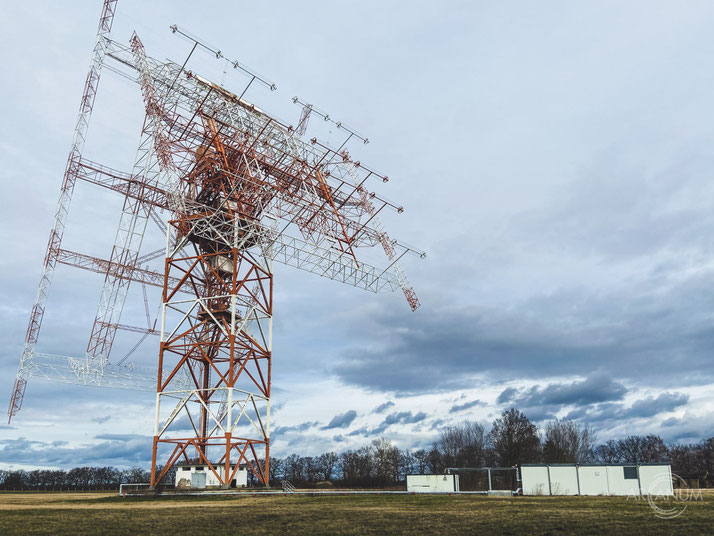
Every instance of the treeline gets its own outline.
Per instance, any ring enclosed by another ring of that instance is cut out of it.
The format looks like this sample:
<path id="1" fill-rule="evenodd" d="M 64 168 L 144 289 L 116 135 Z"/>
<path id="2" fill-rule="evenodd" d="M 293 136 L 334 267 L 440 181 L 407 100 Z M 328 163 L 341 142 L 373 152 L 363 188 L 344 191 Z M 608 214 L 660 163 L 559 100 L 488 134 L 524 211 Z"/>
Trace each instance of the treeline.
<path id="1" fill-rule="evenodd" d="M 133 468 L 125 470 L 120 470 L 113 467 L 78 467 L 68 470 L 34 470 L 30 471 L 20 470 L 0 470 L 0 489 L 7 490 L 101 490 L 117 489 L 121 483 L 149 482 L 150 472 L 139 468 Z"/>
<path id="2" fill-rule="evenodd" d="M 554 420 L 546 423 L 541 430 L 517 409 L 508 409 L 487 429 L 480 424 L 468 421 L 444 429 L 428 449 L 400 449 L 388 439 L 380 438 L 361 448 L 338 453 L 330 452 L 315 456 L 290 455 L 284 458 L 270 458 L 270 486 L 279 487 L 284 479 L 299 487 L 340 486 L 371 488 L 388 488 L 392 486 L 402 486 L 407 474 L 440 474 L 448 468 L 505 467 L 526 463 L 632 463 L 670 462 L 673 472 L 686 480 L 691 487 L 708 487 L 714 485 L 714 437 L 692 444 L 667 444 L 657 435 L 635 436 L 598 443 L 591 427 L 568 420 Z M 122 483 L 149 482 L 149 472 L 139 468 L 120 470 L 110 467 L 81 467 L 69 470 L 0 471 L 0 489 L 116 489 Z M 173 485 L 175 472 L 171 470 L 162 483 Z M 248 485 L 258 485 L 250 471 Z"/>

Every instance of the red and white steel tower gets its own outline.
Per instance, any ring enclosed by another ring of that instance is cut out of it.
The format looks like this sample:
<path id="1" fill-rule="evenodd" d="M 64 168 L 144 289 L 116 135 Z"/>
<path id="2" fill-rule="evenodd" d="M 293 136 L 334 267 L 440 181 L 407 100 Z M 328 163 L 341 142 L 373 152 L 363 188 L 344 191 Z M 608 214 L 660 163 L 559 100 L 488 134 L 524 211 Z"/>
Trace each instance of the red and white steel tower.
<path id="1" fill-rule="evenodd" d="M 119 323 L 131 281 L 162 288 L 158 369 L 153 384 L 156 396 L 151 485 L 155 487 L 176 462 L 199 459 L 224 485 L 229 486 L 240 464 L 248 466 L 260 482 L 267 485 L 269 470 L 273 295 L 273 262 L 279 262 L 374 292 L 402 290 L 412 310 L 420 304 L 399 262 L 406 253 L 424 254 L 389 237 L 380 222 L 380 214 L 391 209 L 402 213 L 402 208 L 371 192 L 371 183 L 388 179 L 351 158 L 345 147 L 349 141 L 368 141 L 340 122 L 333 124 L 348 137 L 337 150 L 315 138 L 302 139 L 312 113 L 332 122 L 328 115 L 294 98 L 304 108 L 296 129 L 245 100 L 246 88 L 238 95 L 186 68 L 188 59 L 181 64 L 150 58 L 136 33 L 127 47 L 108 37 L 117 0 L 105 0 L 96 46 L 43 273 L 9 409 L 10 418 L 19 411 L 30 375 L 74 383 L 148 389 L 147 374 L 108 361 L 116 332 L 122 329 L 146 334 L 158 331 L 150 322 L 145 329 Z M 87 160 L 81 154 L 102 65 L 108 59 L 140 85 L 146 115 L 132 172 L 126 174 Z M 53 270 L 57 261 L 104 274 L 105 280 L 85 357 L 63 357 L 36 353 L 35 348 Z M 61 249 L 61 240 L 73 185 L 78 178 L 107 188 L 125 197 L 120 222 L 109 261 Z M 159 252 L 139 253 L 150 219 L 167 233 L 163 274 L 142 267 L 146 261 L 159 256 Z M 362 250 L 376 247 L 383 248 L 387 259 L 380 268 L 363 262 Z M 174 25 L 171 30 L 193 41 L 193 52 L 199 48 L 224 56 Z M 276 87 L 233 60 L 232 65 L 247 73 L 252 83 Z M 155 211 L 166 210 L 171 214 L 167 226 Z"/>

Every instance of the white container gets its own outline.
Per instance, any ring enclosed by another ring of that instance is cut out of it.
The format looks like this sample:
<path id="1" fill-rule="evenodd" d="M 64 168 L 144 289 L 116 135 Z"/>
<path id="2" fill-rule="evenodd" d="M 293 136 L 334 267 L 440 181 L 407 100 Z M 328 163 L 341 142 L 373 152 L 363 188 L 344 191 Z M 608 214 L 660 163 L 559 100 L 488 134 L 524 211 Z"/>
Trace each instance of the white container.
<path id="1" fill-rule="evenodd" d="M 671 468 L 669 464 L 656 464 L 581 465 L 567 464 L 541 465 L 521 465 L 522 490 L 524 495 L 606 495 L 629 496 L 650 495 L 673 496 Z"/>
<path id="2" fill-rule="evenodd" d="M 446 492 L 454 492 L 459 491 L 459 480 L 458 475 L 443 474 L 441 475 L 407 475 L 407 492 L 423 493 Z"/>

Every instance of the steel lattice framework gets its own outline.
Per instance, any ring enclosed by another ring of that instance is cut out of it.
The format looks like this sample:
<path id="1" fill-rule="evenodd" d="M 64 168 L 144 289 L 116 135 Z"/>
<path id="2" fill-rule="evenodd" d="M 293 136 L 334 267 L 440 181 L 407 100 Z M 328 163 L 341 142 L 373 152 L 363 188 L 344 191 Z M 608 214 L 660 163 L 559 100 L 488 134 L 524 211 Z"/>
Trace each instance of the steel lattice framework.
<path id="1" fill-rule="evenodd" d="M 44 268 L 9 409 L 10 418 L 19 411 L 30 375 L 67 382 L 145 389 L 153 382 L 157 395 L 151 485 L 155 486 L 178 460 L 201 459 L 224 485 L 229 485 L 240 464 L 247 464 L 261 483 L 268 484 L 269 466 L 274 261 L 373 292 L 402 290 L 412 310 L 420 305 L 399 261 L 408 252 L 423 254 L 389 237 L 379 219 L 383 211 L 403 209 L 370 190 L 372 182 L 389 180 L 351 158 L 345 147 L 348 140 L 368 141 L 338 122 L 348 139 L 337 150 L 316 139 L 302 139 L 310 115 L 328 116 L 294 98 L 303 108 L 296 130 L 242 98 L 218 85 L 179 64 L 150 58 L 136 33 L 127 47 L 108 38 L 117 0 L 105 0 L 96 44 Z M 102 66 L 108 59 L 139 85 L 147 112 L 132 172 L 116 171 L 81 156 Z M 104 282 L 85 357 L 50 356 L 35 351 L 51 278 L 57 262 L 104 274 Z M 64 249 L 61 242 L 72 190 L 78 179 L 118 192 L 125 198 L 119 225 L 108 261 Z M 118 329 L 161 334 L 158 373 L 150 383 L 146 371 L 109 364 L 109 355 Z M 162 288 L 161 327 L 140 328 L 119 323 L 131 281 Z M 166 232 L 166 250 L 139 254 L 150 219 Z M 363 262 L 360 250 L 381 247 L 386 255 L 386 266 L 378 267 Z M 164 274 L 143 268 L 146 262 L 164 255 Z M 198 46 L 222 55 L 174 25 L 170 29 L 194 41 L 192 53 Z M 255 82 L 276 88 L 235 61 L 231 63 L 251 76 L 249 86 Z M 171 212 L 168 227 L 155 215 L 157 208 Z"/>

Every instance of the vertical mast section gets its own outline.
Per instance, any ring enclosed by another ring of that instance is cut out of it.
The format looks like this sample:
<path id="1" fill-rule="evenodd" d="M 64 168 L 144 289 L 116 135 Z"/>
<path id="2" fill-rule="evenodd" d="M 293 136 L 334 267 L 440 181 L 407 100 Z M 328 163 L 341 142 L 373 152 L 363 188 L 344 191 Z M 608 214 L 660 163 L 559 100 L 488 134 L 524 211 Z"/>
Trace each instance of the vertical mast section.
<path id="1" fill-rule="evenodd" d="M 34 354 L 45 309 L 45 305 L 61 245 L 80 160 L 86 138 L 93 107 L 98 88 L 102 66 L 105 58 L 107 38 L 110 33 L 118 0 L 105 0 L 100 18 L 96 40 L 82 98 L 74 136 L 65 171 L 53 227 L 51 231 L 44 263 L 42 276 L 38 287 L 36 299 L 32 309 L 24 346 L 8 409 L 8 423 L 21 408 L 28 380 L 32 373 Z"/>
<path id="2" fill-rule="evenodd" d="M 251 226 L 234 219 L 232 232 L 227 233 L 228 222 L 215 226 L 202 214 L 171 220 L 167 245 L 177 236 L 179 242 L 190 243 L 198 252 L 187 257 L 169 244 L 166 261 L 166 283 L 162 302 L 162 331 L 157 382 L 156 416 L 152 452 L 151 487 L 155 488 L 176 463 L 195 461 L 205 465 L 222 487 L 230 487 L 239 468 L 244 465 L 253 472 L 259 482 L 268 486 L 269 464 L 273 294 L 272 249 L 255 244 Z M 195 295 L 188 300 L 184 292 L 192 289 Z M 188 229 L 184 226 L 192 219 L 194 226 Z M 251 245 L 239 243 L 247 237 Z M 178 285 L 167 282 L 180 278 Z"/>
<path id="3" fill-rule="evenodd" d="M 161 339 L 157 380 L 156 416 L 152 454 L 151 487 L 156 487 L 177 461 L 200 460 L 224 487 L 230 487 L 241 465 L 247 466 L 263 484 L 268 486 L 273 276 L 273 239 L 266 240 L 258 222 L 262 208 L 260 184 L 265 180 L 262 169 L 243 152 L 240 158 L 228 158 L 216 121 L 197 109 L 203 129 L 191 131 L 200 140 L 191 157 L 191 169 L 187 174 L 178 170 L 173 159 L 174 146 L 166 134 L 179 118 L 167 110 L 157 88 L 141 42 L 135 33 L 130 42 L 147 112 L 145 132 L 152 132 L 157 160 L 169 187 L 169 201 L 174 217 L 168 228 L 164 287 L 162 300 Z M 185 245 L 194 250 L 193 254 L 182 253 Z M 169 454 L 164 464 L 158 463 Z"/>

